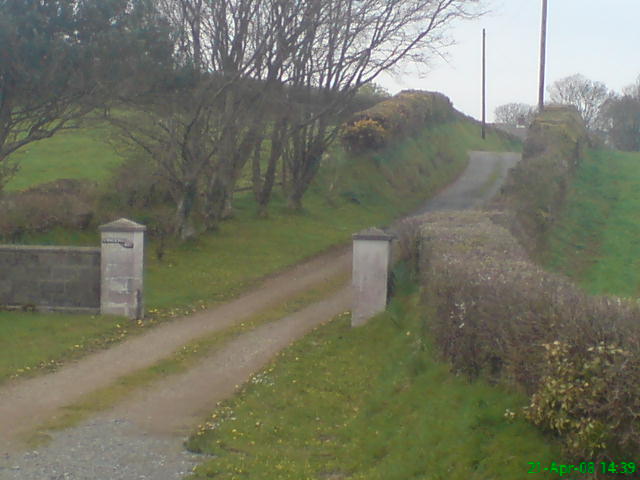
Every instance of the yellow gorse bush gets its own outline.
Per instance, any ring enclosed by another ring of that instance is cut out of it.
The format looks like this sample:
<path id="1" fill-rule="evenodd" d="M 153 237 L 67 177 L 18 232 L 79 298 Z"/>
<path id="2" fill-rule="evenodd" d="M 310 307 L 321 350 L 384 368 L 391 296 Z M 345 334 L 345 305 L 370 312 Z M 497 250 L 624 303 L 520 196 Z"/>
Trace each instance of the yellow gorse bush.
<path id="1" fill-rule="evenodd" d="M 435 92 L 413 91 L 403 91 L 391 98 L 381 102 L 368 109 L 356 114 L 342 126 L 341 139 L 348 150 L 359 152 L 370 150 L 375 150 L 385 147 L 392 139 L 405 137 L 423 128 L 431 123 L 441 123 L 452 119 L 455 115 L 451 102 L 446 96 Z"/>
<path id="2" fill-rule="evenodd" d="M 388 131 L 376 120 L 367 118 L 363 118 L 353 123 L 344 125 L 342 129 L 341 137 L 343 141 L 351 145 L 353 149 L 360 150 L 374 150 L 385 146 L 390 135 Z"/>

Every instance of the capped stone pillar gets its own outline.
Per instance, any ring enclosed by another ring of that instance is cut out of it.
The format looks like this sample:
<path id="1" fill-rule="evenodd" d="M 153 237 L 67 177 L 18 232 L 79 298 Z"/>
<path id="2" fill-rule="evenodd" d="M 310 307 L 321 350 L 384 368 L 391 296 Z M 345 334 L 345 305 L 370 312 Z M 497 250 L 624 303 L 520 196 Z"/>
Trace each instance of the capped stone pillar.
<path id="1" fill-rule="evenodd" d="M 120 315 L 133 319 L 142 319 L 144 315 L 143 292 L 143 272 L 144 234 L 146 227 L 129 220 L 122 218 L 115 221 L 99 227 L 101 234 L 101 302 L 100 306 L 101 314 Z"/>
<path id="2" fill-rule="evenodd" d="M 387 302 L 387 284 L 389 272 L 391 242 L 395 236 L 386 233 L 378 229 L 372 228 L 353 235 L 353 266 L 352 279 L 354 294 L 354 304 L 351 323 L 352 327 L 363 325 L 372 317 L 385 310 Z"/>

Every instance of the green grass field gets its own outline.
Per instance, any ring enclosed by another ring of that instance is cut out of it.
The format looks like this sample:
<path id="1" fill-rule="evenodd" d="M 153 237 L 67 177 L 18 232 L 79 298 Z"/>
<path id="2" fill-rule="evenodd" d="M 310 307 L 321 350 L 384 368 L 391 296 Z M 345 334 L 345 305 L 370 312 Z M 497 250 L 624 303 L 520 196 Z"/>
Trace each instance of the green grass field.
<path id="1" fill-rule="evenodd" d="M 549 249 L 545 261 L 548 266 L 571 277 L 591 293 L 604 293 L 635 297 L 640 296 L 640 154 L 611 151 L 595 151 L 590 153 L 580 166 L 568 197 L 568 201 L 563 214 L 549 238 Z"/>
<path id="2" fill-rule="evenodd" d="M 187 443 L 190 449 L 214 456 L 197 467 L 191 478 L 283 480 L 330 478 L 397 480 L 419 479 L 464 480 L 482 479 L 507 480 L 526 477 L 530 462 L 548 463 L 562 458 L 557 445 L 520 419 L 508 420 L 508 410 L 516 411 L 528 402 L 526 398 L 480 381 L 471 382 L 451 374 L 447 365 L 434 361 L 435 354 L 428 339 L 423 337 L 424 309 L 418 306 L 418 293 L 406 280 L 400 282 L 402 292 L 385 313 L 359 329 L 351 329 L 348 314 L 339 317 L 288 348 L 267 368 L 253 377 L 238 395 L 219 406 Z"/>
<path id="3" fill-rule="evenodd" d="M 64 131 L 51 138 L 27 145 L 12 155 L 11 160 L 19 163 L 20 169 L 18 173 L 6 186 L 6 191 L 19 191 L 43 183 L 63 178 L 74 179 L 86 179 L 101 183 L 109 178 L 113 169 L 123 162 L 123 158 L 109 141 L 111 130 L 105 125 Z"/>
<path id="4" fill-rule="evenodd" d="M 468 122 L 456 122 L 426 130 L 416 138 L 410 138 L 373 157 L 349 157 L 339 148 L 335 149 L 305 199 L 305 212 L 296 215 L 286 210 L 283 198 L 276 196 L 268 219 L 256 218 L 254 202 L 249 194 L 239 195 L 235 202 L 236 218 L 223 222 L 218 232 L 205 234 L 188 243 L 170 245 L 162 262 L 156 260 L 154 243 L 147 244 L 145 302 L 152 317 L 175 317 L 233 297 L 263 277 L 336 245 L 348 242 L 352 233 L 366 227 L 385 224 L 414 208 L 455 177 L 465 166 L 468 149 L 504 150 L 518 147 L 492 134 L 484 143 L 480 138 L 478 126 Z M 18 338 L 33 338 L 36 343 L 41 336 L 56 336 L 55 330 L 68 340 L 55 348 L 41 347 L 36 353 L 23 356 L 20 349 L 10 348 L 11 336 L 0 336 L 0 373 L 0 380 L 15 370 L 37 369 L 41 365 L 79 354 L 75 345 L 91 344 L 90 340 L 103 338 L 105 326 L 89 317 L 74 317 L 74 322 L 86 322 L 82 329 L 57 321 L 55 316 L 0 312 L 0 331 L 10 327 Z M 25 239 L 26 243 L 47 244 L 94 245 L 98 244 L 98 232 L 57 231 Z M 49 152 L 49 161 L 62 165 L 66 157 L 54 148 L 47 150 L 47 143 L 62 144 L 76 134 L 86 143 L 90 137 L 97 142 L 93 151 L 111 148 L 86 132 L 79 130 L 39 143 L 40 152 Z M 56 170 L 50 171 L 48 177 L 28 175 L 38 169 L 36 163 L 46 161 L 44 157 L 36 156 L 32 166 L 28 157 L 23 159 L 23 168 L 12 184 L 31 185 L 60 178 Z M 116 154 L 112 149 L 102 164 L 99 157 L 92 157 L 88 172 L 95 168 L 107 173 L 115 161 Z"/>

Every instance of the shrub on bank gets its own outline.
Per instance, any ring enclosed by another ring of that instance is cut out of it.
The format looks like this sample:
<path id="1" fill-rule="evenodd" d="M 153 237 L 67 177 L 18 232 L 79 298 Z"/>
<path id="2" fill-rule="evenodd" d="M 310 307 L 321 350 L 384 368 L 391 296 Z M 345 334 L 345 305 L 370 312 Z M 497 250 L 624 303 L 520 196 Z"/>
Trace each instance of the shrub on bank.
<path id="1" fill-rule="evenodd" d="M 82 230 L 86 229 L 90 224 L 94 216 L 95 184 L 91 181 L 71 179 L 59 179 L 19 192 L 5 193 L 0 201 L 0 237 L 6 241 L 15 241 L 23 235 L 45 232 L 57 227 Z"/>
<path id="2" fill-rule="evenodd" d="M 449 121 L 454 118 L 455 112 L 449 99 L 440 93 L 409 90 L 403 91 L 391 98 L 381 102 L 368 109 L 355 114 L 342 128 L 341 138 L 348 151 L 361 152 L 378 150 L 388 145 L 391 140 L 412 134 L 421 130 L 426 126 Z"/>
<path id="3" fill-rule="evenodd" d="M 4 193 L 0 200 L 0 241 L 11 242 L 19 242 L 26 236 L 48 232 L 57 228 L 71 230 L 85 230 L 124 216 L 145 224 L 151 237 L 160 239 L 160 245 L 170 231 L 174 210 L 171 206 L 170 188 L 168 182 L 160 176 L 150 163 L 141 157 L 132 156 L 116 169 L 111 180 L 100 189 L 95 182 L 75 179 L 60 179 L 33 187 L 23 191 Z"/>
<path id="4" fill-rule="evenodd" d="M 478 212 L 434 213 L 423 219 L 420 253 L 420 269 L 423 280 L 425 298 L 435 312 L 428 325 L 443 356 L 451 362 L 455 370 L 476 376 L 484 373 L 491 378 L 517 386 L 530 395 L 531 403 L 522 413 L 532 422 L 562 439 L 569 453 L 576 459 L 606 459 L 627 457 L 640 454 L 640 309 L 635 302 L 612 297 L 591 297 L 562 277 L 546 272 L 529 261 L 524 251 L 506 229 L 495 224 L 491 217 L 499 214 Z"/>

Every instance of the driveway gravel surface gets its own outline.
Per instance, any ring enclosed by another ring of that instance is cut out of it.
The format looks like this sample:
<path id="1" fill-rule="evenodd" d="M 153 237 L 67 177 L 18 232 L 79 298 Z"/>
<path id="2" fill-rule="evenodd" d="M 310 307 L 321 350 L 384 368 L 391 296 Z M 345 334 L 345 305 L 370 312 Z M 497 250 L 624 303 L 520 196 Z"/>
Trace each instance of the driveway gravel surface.
<path id="1" fill-rule="evenodd" d="M 189 371 L 168 377 L 131 395 L 128 399 L 78 426 L 52 434 L 53 439 L 45 448 L 23 451 L 18 440 L 21 434 L 30 431 L 85 394 L 110 384 L 117 378 L 153 364 L 198 337 L 238 324 L 250 316 L 351 269 L 351 254 L 347 247 L 324 254 L 267 279 L 263 284 L 233 301 L 191 317 L 164 325 L 109 349 L 89 356 L 54 373 L 30 379 L 12 382 L 0 388 L 0 480 L 179 480 L 202 459 L 184 450 L 182 444 L 186 437 L 213 408 L 216 402 L 233 395 L 236 388 L 270 361 L 276 353 L 317 326 L 350 308 L 350 289 L 346 288 L 298 312 L 245 333 L 230 341 Z M 519 160 L 520 155 L 472 152 L 468 169 L 458 179 L 416 213 L 437 210 L 474 208 L 481 205 L 497 191 L 509 168 Z"/>

